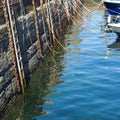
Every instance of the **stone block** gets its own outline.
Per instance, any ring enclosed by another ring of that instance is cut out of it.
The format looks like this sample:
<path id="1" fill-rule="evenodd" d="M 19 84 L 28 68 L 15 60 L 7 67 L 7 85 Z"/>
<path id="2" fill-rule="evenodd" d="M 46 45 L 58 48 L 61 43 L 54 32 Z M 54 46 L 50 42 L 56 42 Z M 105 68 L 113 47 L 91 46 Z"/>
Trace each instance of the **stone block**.
<path id="1" fill-rule="evenodd" d="M 10 66 L 12 64 L 9 63 L 7 58 L 6 55 L 3 55 L 0 60 L 0 75 L 4 75 L 4 74 Z"/>
<path id="2" fill-rule="evenodd" d="M 11 82 L 5 89 L 6 100 L 7 98 L 8 102 L 9 100 L 13 95 L 13 88 Z"/>
<path id="3" fill-rule="evenodd" d="M 2 112 L 6 105 L 7 104 L 5 92 L 3 90 L 0 94 L 0 114 Z"/>
<path id="4" fill-rule="evenodd" d="M 39 55 L 38 50 L 36 54 L 34 54 L 34 56 L 29 60 L 28 64 L 30 72 L 34 71 L 37 67 L 39 62 L 38 55 Z"/>
<path id="5" fill-rule="evenodd" d="M 5 81 L 4 76 L 0 76 L 0 90 L 1 92 L 5 84 Z"/>
<path id="6" fill-rule="evenodd" d="M 13 69 L 12 66 L 6 71 L 4 77 L 5 75 L 4 79 L 5 77 L 5 82 L 7 83 L 11 81 L 14 77 Z"/>
<path id="7" fill-rule="evenodd" d="M 17 89 L 16 80 L 14 77 L 12 81 L 11 80 L 11 85 L 13 93 L 14 94 L 15 94 L 17 93 Z"/>
<path id="8" fill-rule="evenodd" d="M 34 57 L 33 56 L 37 51 L 37 43 L 34 43 L 27 51 L 28 60 L 32 58 L 30 57 Z"/>

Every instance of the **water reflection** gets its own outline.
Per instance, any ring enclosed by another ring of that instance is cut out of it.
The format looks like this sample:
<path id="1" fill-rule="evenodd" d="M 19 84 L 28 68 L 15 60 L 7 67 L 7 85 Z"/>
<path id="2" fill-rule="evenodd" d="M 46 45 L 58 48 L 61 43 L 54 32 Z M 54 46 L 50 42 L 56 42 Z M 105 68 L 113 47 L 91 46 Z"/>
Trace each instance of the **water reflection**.
<path id="1" fill-rule="evenodd" d="M 60 72 L 64 70 L 64 64 L 61 64 L 61 60 L 62 62 L 64 58 L 63 56 L 65 51 L 60 47 L 57 46 L 57 50 L 61 51 L 60 52 L 60 53 L 56 55 L 51 53 L 47 58 L 39 67 L 35 72 L 33 76 L 32 76 L 29 84 L 25 95 L 19 95 L 19 96 L 15 98 L 14 103 L 11 104 L 4 117 L 3 116 L 3 120 L 29 120 L 33 119 L 33 117 L 37 115 L 46 114 L 46 112 L 43 105 L 46 104 L 51 104 L 52 102 L 52 100 L 50 99 L 45 99 L 44 97 L 49 94 L 52 94 L 58 91 L 56 90 L 51 90 L 50 87 L 56 84 L 59 84 L 63 82 L 64 81 L 60 81 L 60 79 L 59 79 L 62 74 L 58 74 L 56 73 Z"/>
<path id="2" fill-rule="evenodd" d="M 120 38 L 117 38 L 116 41 L 106 47 L 110 48 L 119 49 L 120 51 Z"/>

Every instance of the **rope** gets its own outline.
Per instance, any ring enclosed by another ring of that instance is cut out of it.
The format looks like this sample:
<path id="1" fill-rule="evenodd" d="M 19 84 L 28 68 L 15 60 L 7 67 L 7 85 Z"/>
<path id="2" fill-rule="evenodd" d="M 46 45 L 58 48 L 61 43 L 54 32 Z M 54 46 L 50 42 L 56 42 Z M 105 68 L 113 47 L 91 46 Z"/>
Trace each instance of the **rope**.
<path id="1" fill-rule="evenodd" d="M 54 33 L 53 26 L 52 25 L 54 24 L 52 23 L 53 20 L 52 20 L 52 13 L 51 12 L 50 9 L 49 10 L 48 13 L 50 15 L 49 20 L 50 20 L 50 25 L 51 27 L 49 27 L 49 29 L 53 36 L 54 40 L 56 40 L 57 43 L 60 45 L 62 48 L 67 49 L 59 41 L 55 35 Z M 47 2 L 48 3 L 48 8 L 50 8 L 50 3 L 49 0 Z M 56 53 L 59 53 L 55 51 Z M 52 20 L 52 21 L 51 20 Z"/>
<path id="2" fill-rule="evenodd" d="M 45 14 L 48 27 L 48 29 L 52 28 L 51 27 L 50 20 L 49 10 L 48 5 L 47 3 L 46 10 L 48 12 L 45 13 L 44 11 L 44 15 Z M 50 45 L 53 46 L 54 44 L 54 40 L 52 38 L 52 32 L 49 30 L 50 42 Z M 46 3 L 48 2 L 47 0 Z"/>
<path id="3" fill-rule="evenodd" d="M 57 3 L 57 7 L 58 19 L 60 27 L 60 31 L 62 31 L 61 21 L 60 12 L 59 7 L 58 9 L 58 5 Z M 61 1 L 59 0 L 58 3 L 61 4 Z"/>
<path id="4" fill-rule="evenodd" d="M 48 10 L 50 23 L 52 31 L 50 32 L 52 32 L 53 40 L 53 45 L 55 41 L 54 42 L 55 36 L 54 29 L 53 20 L 53 16 L 51 10 L 50 4 L 50 0 L 48 0 Z M 52 2 L 53 4 L 53 1 Z"/>
<path id="5" fill-rule="evenodd" d="M 43 5 L 43 0 L 40 0 L 40 2 L 42 14 L 43 27 L 43 28 L 45 35 L 46 42 L 49 49 L 51 51 L 54 53 L 59 53 L 57 52 L 50 47 L 48 41 L 47 42 L 46 30 L 45 25 L 44 14 L 46 16 L 46 14 L 44 10 L 42 9 Z M 49 30 L 50 35 L 49 33 L 50 39 L 52 39 L 50 34 L 51 34 Z M 46 17 L 46 18 L 47 18 L 48 17 Z M 49 27 L 49 29 L 50 29 L 50 28 Z"/>
<path id="6" fill-rule="evenodd" d="M 85 9 L 87 11 L 90 13 L 93 13 L 93 11 L 89 10 L 80 0 L 79 2 Z M 100 6 L 97 6 L 98 9 L 101 5 L 98 5 Z M 102 2 L 101 3 L 102 5 Z M 95 9 L 96 9 L 96 8 L 95 7 Z"/>
<path id="7" fill-rule="evenodd" d="M 51 28 L 48 29 L 52 32 L 53 37 L 54 41 L 55 39 L 56 41 L 62 48 L 66 49 L 59 41 L 55 35 L 54 32 L 53 25 L 52 21 L 53 22 L 52 18 L 52 14 L 50 10 L 50 4 L 49 0 L 48 1 L 48 7 L 49 5 L 48 9 L 49 7 L 49 12 L 51 24 Z M 53 3 L 53 2 L 52 1 L 52 3 Z"/>
<path id="8" fill-rule="evenodd" d="M 78 12 L 75 8 L 74 5 L 70 4 L 77 13 L 77 14 L 81 19 L 82 17 L 82 16 L 79 11 L 79 14 Z M 85 21 L 95 26 L 98 25 L 94 23 L 90 23 L 90 20 L 85 19 L 87 20 Z M 80 11 L 84 11 L 80 8 L 78 8 L 82 10 Z M 89 12 L 88 10 L 87 12 Z M 86 15 L 87 17 L 87 14 Z"/>
<path id="9" fill-rule="evenodd" d="M 99 7 L 102 5 L 102 0 L 98 3 L 93 0 L 90 0 Z"/>
<path id="10" fill-rule="evenodd" d="M 70 4 L 70 5 L 81 19 L 82 18 L 84 17 L 80 14 L 80 11 L 78 14 L 78 10 L 75 8 L 74 4 Z M 92 30 L 87 27 L 88 28 L 84 28 L 87 30 L 93 33 L 99 33 L 96 31 Z M 90 23 L 90 21 L 89 20 L 84 18 L 84 20 L 87 20 L 85 22 L 89 23 L 95 26 L 98 24 Z M 76 22 L 77 25 L 77 19 L 74 19 L 72 15 L 70 15 L 72 19 L 73 22 Z M 79 9 L 81 8 L 79 6 L 75 6 Z M 82 8 L 81 11 L 83 11 Z M 85 14 L 86 16 L 88 15 L 86 14 Z M 85 11 L 84 10 L 84 12 L 85 12 Z M 88 11 L 87 10 L 87 12 L 88 12 Z"/>

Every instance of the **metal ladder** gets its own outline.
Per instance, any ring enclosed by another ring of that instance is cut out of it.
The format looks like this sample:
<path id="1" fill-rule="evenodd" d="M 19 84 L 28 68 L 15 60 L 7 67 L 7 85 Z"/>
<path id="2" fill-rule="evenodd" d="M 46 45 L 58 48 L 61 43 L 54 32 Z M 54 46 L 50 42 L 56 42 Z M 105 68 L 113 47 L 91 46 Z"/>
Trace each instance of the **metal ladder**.
<path id="1" fill-rule="evenodd" d="M 19 76 L 21 87 L 23 93 L 24 95 L 26 85 L 25 78 L 24 70 L 23 65 L 21 52 L 19 42 L 17 28 L 16 24 L 16 20 L 13 5 L 12 7 L 12 3 L 9 3 L 9 0 L 6 0 L 7 5 L 8 13 L 10 24 L 11 30 L 13 41 L 14 48 L 15 52 L 16 59 L 17 67 L 19 75 Z M 11 4 L 11 8 L 10 6 Z"/>

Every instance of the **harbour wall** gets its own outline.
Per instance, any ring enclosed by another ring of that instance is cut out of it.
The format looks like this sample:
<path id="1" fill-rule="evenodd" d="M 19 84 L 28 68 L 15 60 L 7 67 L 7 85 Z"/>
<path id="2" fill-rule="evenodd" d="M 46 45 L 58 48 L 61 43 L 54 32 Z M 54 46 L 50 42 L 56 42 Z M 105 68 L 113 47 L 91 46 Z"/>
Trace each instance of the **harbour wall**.
<path id="1" fill-rule="evenodd" d="M 32 10 L 25 15 L 24 16 L 20 16 L 15 18 L 16 22 L 15 23 L 17 28 L 18 42 L 21 55 L 25 78 L 25 79 L 27 83 L 28 78 L 37 67 L 40 64 L 42 64 L 42 60 L 44 60 L 46 55 L 47 55 L 48 51 L 54 49 L 54 44 L 56 44 L 58 39 L 62 34 L 62 29 L 64 29 L 68 23 L 72 22 L 69 18 L 70 16 L 68 15 L 73 15 L 74 17 L 75 12 L 71 5 L 72 3 L 72 5 L 76 4 L 77 1 L 71 0 L 68 3 L 67 1 L 68 7 L 66 7 L 66 3 L 62 2 L 61 3 L 57 2 L 50 2 L 50 11 L 48 11 L 48 3 L 44 3 L 43 6 L 39 7 L 36 8 L 36 12 L 38 27 L 38 31 L 40 43 L 40 48 L 39 48 L 37 35 L 36 24 L 34 10 Z M 13 57 L 15 57 L 16 56 L 12 54 L 12 51 L 10 38 L 8 33 L 8 29 L 6 24 L 2 24 L 1 26 L 0 24 L 0 116 L 1 116 L 7 107 L 14 96 L 15 96 L 22 91 L 18 91 L 18 85 L 17 87 L 18 81 L 21 89 L 20 81 L 21 80 L 17 81 L 15 73 L 15 66 L 13 62 Z M 52 16 L 48 15 L 48 12 L 51 12 Z M 50 17 L 52 17 L 52 23 L 50 23 Z M 42 57 L 40 54 L 40 50 L 41 48 L 42 52 Z M 53 33 L 53 29 L 54 31 L 54 36 Z M 16 58 L 15 58 L 15 62 L 16 62 Z M 18 69 L 17 67 L 17 71 L 18 73 Z"/>

